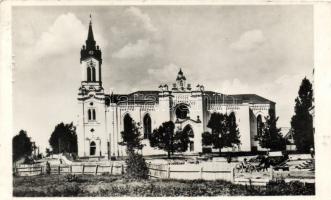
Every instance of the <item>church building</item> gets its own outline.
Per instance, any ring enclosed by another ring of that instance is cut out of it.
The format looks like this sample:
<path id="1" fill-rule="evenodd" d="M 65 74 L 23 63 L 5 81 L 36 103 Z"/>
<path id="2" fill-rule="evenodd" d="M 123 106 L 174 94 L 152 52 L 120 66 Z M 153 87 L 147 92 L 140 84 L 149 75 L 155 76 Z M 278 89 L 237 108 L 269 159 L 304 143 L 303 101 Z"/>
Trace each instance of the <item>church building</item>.
<path id="1" fill-rule="evenodd" d="M 241 144 L 233 148 L 222 149 L 222 151 L 240 151 L 247 152 L 261 150 L 255 138 L 259 129 L 258 125 L 261 123 L 268 114 L 269 109 L 275 109 L 275 103 L 267 99 L 255 94 L 244 94 L 226 95 L 218 92 L 210 91 L 201 84 L 193 85 L 189 82 L 189 77 L 185 77 L 184 70 L 180 69 L 177 75 L 174 73 L 174 82 L 170 85 L 165 83 L 150 90 L 144 90 L 126 94 L 107 94 L 104 90 L 102 76 L 102 53 L 94 38 L 92 27 L 92 23 L 90 21 L 87 39 L 81 50 L 81 55 L 80 60 L 82 73 L 78 96 L 79 116 L 77 129 L 78 143 L 78 155 L 81 157 L 99 157 L 107 159 L 111 157 L 125 156 L 125 147 L 118 144 L 122 141 L 121 132 L 125 129 L 127 124 L 133 121 L 137 124 L 140 129 L 143 140 L 144 147 L 142 151 L 143 155 L 162 154 L 166 152 L 150 147 L 148 138 L 150 134 L 154 129 L 159 127 L 164 122 L 172 120 L 175 124 L 175 130 L 185 130 L 189 132 L 190 140 L 189 147 L 186 154 L 196 154 L 212 148 L 202 145 L 202 132 L 210 131 L 207 126 L 209 118 L 213 112 L 225 113 L 229 114 L 234 112 L 240 133 L 240 138 Z"/>

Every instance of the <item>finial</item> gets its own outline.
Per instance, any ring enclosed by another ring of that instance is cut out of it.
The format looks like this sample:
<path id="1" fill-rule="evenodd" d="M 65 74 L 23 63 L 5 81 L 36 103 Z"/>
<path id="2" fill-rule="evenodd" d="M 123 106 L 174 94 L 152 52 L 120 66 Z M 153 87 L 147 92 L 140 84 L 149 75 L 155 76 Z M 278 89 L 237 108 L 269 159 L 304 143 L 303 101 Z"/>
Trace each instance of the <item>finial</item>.
<path id="1" fill-rule="evenodd" d="M 92 17 L 90 13 L 90 24 L 92 24 Z"/>

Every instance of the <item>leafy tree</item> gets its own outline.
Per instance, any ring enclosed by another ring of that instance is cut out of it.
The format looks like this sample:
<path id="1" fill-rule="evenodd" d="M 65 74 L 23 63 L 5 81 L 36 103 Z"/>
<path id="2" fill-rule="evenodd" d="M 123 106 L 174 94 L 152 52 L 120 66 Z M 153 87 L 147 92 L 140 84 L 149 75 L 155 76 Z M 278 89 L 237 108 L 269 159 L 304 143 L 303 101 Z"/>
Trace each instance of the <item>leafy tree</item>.
<path id="1" fill-rule="evenodd" d="M 56 125 L 56 126 L 50 137 L 49 142 L 50 146 L 52 147 L 53 153 L 61 153 L 65 152 L 70 153 L 77 153 L 77 139 L 76 128 L 73 124 L 73 123 L 68 124 L 64 124 L 62 121 L 60 124 Z"/>
<path id="2" fill-rule="evenodd" d="M 313 92 L 312 85 L 308 79 L 304 78 L 302 82 L 298 92 L 298 96 L 295 100 L 295 113 L 291 120 L 291 128 L 292 126 L 294 140 L 298 151 L 303 152 L 309 152 L 310 147 L 314 147 L 313 121 L 313 118 L 309 111 L 312 109 L 313 96 Z"/>
<path id="3" fill-rule="evenodd" d="M 168 158 L 170 158 L 171 153 L 178 152 L 183 152 L 187 150 L 189 141 L 189 134 L 188 129 L 184 130 L 178 130 L 174 133 L 175 125 L 172 121 L 167 121 L 162 124 L 159 128 L 153 130 L 153 131 L 149 138 L 151 147 L 155 147 L 163 150 L 167 152 L 168 154 Z"/>
<path id="4" fill-rule="evenodd" d="M 121 134 L 123 141 L 121 142 L 119 142 L 119 144 L 127 147 L 127 151 L 134 151 L 134 149 L 142 149 L 143 145 L 141 143 L 142 137 L 141 139 L 141 134 L 137 125 L 132 119 L 131 117 L 124 123 L 126 123 L 124 127 L 124 131 L 121 132 Z"/>
<path id="5" fill-rule="evenodd" d="M 148 169 L 147 164 L 145 160 L 142 155 L 138 154 L 131 150 L 132 151 L 128 151 L 128 156 L 125 162 L 126 162 L 127 167 L 126 168 L 126 172 L 125 177 L 129 179 L 147 179 L 148 177 Z"/>
<path id="6" fill-rule="evenodd" d="M 233 145 L 237 145 L 241 144 L 240 138 L 240 134 L 237 123 L 236 122 L 236 118 L 234 112 L 231 112 L 229 116 L 227 118 L 227 124 L 228 134 L 224 135 L 226 136 L 225 139 L 226 139 L 225 143 L 226 147 L 233 147 Z"/>
<path id="7" fill-rule="evenodd" d="M 23 157 L 26 157 L 31 155 L 32 153 L 32 143 L 29 137 L 28 136 L 26 131 L 22 130 L 20 130 L 18 135 L 14 136 L 13 139 L 12 143 L 13 153 L 13 161 L 16 161 Z"/>
<path id="8" fill-rule="evenodd" d="M 191 131 L 190 127 L 186 126 L 183 130 L 176 130 L 174 137 L 173 144 L 172 154 L 174 154 L 174 151 L 179 152 L 183 152 L 187 151 L 188 147 L 189 147 L 190 139 L 191 138 L 194 136 L 189 134 L 191 134 L 190 130 Z"/>
<path id="9" fill-rule="evenodd" d="M 224 115 L 220 113 L 212 113 L 212 114 L 207 125 L 207 127 L 211 129 L 211 133 L 209 132 L 204 132 L 202 135 L 202 143 L 205 145 L 212 145 L 214 149 L 215 148 L 219 150 L 220 155 L 221 153 L 222 148 L 229 147 L 233 147 L 234 145 L 238 145 L 241 143 L 240 140 L 239 130 L 237 127 L 235 115 L 236 114 L 232 113 L 228 116 L 229 115 Z"/>
<path id="10" fill-rule="evenodd" d="M 265 122 L 266 121 L 263 126 L 262 133 L 256 137 L 258 139 L 259 143 L 262 148 L 267 148 L 271 150 L 284 150 L 286 145 L 285 139 L 283 137 L 281 133 L 281 129 L 277 127 L 278 116 L 277 118 L 273 109 L 269 109 L 267 118 L 266 116 L 265 118 Z"/>

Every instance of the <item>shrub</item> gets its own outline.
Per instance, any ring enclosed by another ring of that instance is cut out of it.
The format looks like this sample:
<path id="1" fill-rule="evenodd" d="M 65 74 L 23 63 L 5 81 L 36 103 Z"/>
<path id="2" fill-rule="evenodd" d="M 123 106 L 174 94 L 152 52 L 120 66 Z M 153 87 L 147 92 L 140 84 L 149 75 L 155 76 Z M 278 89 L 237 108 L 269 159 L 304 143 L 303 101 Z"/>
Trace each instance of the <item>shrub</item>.
<path id="1" fill-rule="evenodd" d="M 144 158 L 143 157 L 143 156 L 132 151 L 128 151 L 128 157 L 125 162 L 126 162 L 127 167 L 126 168 L 126 172 L 125 177 L 129 179 L 147 179 L 148 177 L 148 168 Z"/>
<path id="2" fill-rule="evenodd" d="M 274 181 L 270 181 L 267 185 L 266 190 L 266 195 L 289 195 L 287 194 L 296 195 L 314 195 L 315 193 L 315 185 L 313 184 L 306 183 L 305 185 L 304 183 L 297 181 L 292 181 L 288 183 L 287 183 L 283 180 L 278 180 Z"/>
<path id="3" fill-rule="evenodd" d="M 66 175 L 65 176 L 65 180 L 68 182 L 78 182 L 79 180 L 78 176 L 77 176 L 74 174 L 68 174 Z"/>

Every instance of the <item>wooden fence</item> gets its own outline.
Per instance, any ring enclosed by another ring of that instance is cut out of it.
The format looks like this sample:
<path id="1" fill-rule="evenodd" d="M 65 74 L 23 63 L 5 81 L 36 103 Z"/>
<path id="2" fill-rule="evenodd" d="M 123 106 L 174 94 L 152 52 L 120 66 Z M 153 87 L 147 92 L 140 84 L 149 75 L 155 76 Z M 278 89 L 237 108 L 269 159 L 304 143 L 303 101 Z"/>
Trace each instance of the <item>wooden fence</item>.
<path id="1" fill-rule="evenodd" d="M 237 172 L 234 168 L 222 169 L 217 166 L 208 167 L 200 165 L 178 165 L 156 164 L 147 163 L 150 178 L 167 179 L 179 179 L 192 180 L 196 179 L 211 180 L 225 180 L 233 183 L 240 184 L 266 185 L 270 180 L 277 179 L 285 179 L 285 181 L 296 180 L 304 182 L 315 182 L 315 173 L 312 171 L 276 171 L 271 168 L 268 172 L 257 172 L 247 173 Z M 103 174 L 118 175 L 125 173 L 125 165 L 123 164 L 100 165 L 96 164 L 84 164 L 80 165 L 51 165 L 50 174 L 80 174 L 103 175 Z M 31 165 L 29 166 L 20 166 L 13 169 L 14 174 L 18 176 L 31 176 L 43 174 L 46 174 L 46 165 Z"/>
<path id="2" fill-rule="evenodd" d="M 148 164 L 149 174 L 150 178 L 173 179 L 186 179 L 191 180 L 195 179 L 214 180 L 222 179 L 223 180 L 233 181 L 234 175 L 233 170 L 206 170 L 198 165 L 194 165 L 194 167 L 186 167 L 186 165 L 184 170 L 182 164 L 180 169 L 178 165 L 154 164 Z M 50 174 L 87 174 L 100 175 L 106 173 L 112 175 L 117 175 L 125 173 L 125 165 L 88 165 L 82 164 L 84 165 L 50 165 Z M 16 167 L 13 170 L 14 174 L 18 176 L 31 176 L 43 174 L 46 174 L 46 166 L 30 165 L 32 166 Z"/>
<path id="3" fill-rule="evenodd" d="M 178 166 L 174 165 L 148 164 L 149 172 L 149 176 L 153 178 L 172 179 L 181 179 L 192 180 L 196 179 L 211 180 L 225 180 L 233 182 L 234 180 L 234 171 L 233 169 L 227 170 L 218 170 L 204 169 L 204 167 L 199 165 L 195 165 L 195 167 L 187 167 L 186 165 L 184 169 L 182 165 L 178 170 Z"/>
<path id="4" fill-rule="evenodd" d="M 87 174 L 98 175 L 107 174 L 116 175 L 123 174 L 125 170 L 125 166 L 123 165 L 88 165 L 82 164 L 84 165 L 51 165 L 50 168 L 50 174 Z M 32 165 L 34 166 L 15 167 L 13 170 L 14 174 L 18 176 L 31 176 L 43 174 L 46 174 L 46 166 L 44 165 L 38 165 L 40 166 Z"/>

